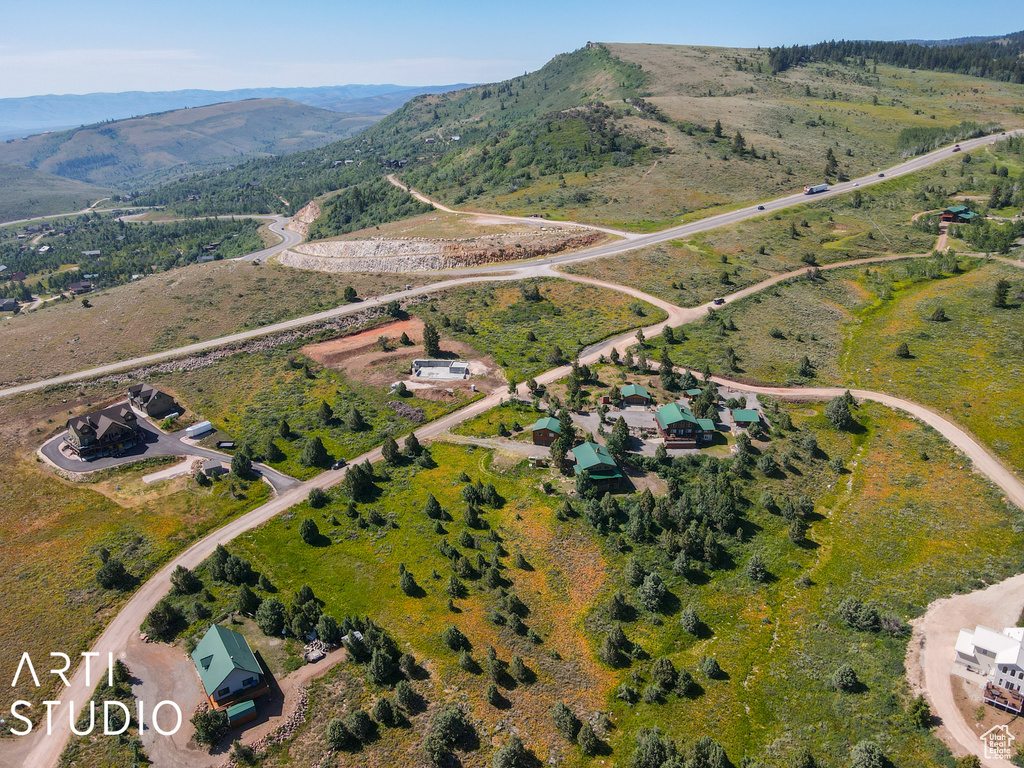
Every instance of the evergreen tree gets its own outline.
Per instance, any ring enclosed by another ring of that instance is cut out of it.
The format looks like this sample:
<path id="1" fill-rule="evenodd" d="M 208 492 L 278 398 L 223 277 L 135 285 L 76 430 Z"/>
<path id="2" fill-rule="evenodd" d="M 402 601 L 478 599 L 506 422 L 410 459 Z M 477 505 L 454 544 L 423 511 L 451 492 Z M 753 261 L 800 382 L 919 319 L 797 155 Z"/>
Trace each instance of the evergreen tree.
<path id="1" fill-rule="evenodd" d="M 425 356 L 433 358 L 440 356 L 440 336 L 435 326 L 429 322 L 425 322 L 423 330 L 423 341 Z"/>
<path id="2" fill-rule="evenodd" d="M 299 462 L 304 466 L 309 467 L 324 467 L 329 461 L 329 457 L 323 444 L 319 437 L 314 437 L 306 442 Z"/>

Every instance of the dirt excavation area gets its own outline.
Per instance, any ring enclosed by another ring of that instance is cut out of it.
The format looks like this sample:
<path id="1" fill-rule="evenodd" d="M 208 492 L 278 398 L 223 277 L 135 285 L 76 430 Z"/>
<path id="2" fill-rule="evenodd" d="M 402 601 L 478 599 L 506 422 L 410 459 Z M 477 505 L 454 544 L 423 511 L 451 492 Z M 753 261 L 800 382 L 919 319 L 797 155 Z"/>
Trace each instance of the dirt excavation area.
<path id="1" fill-rule="evenodd" d="M 539 226 L 512 232 L 494 232 L 468 237 L 418 237 L 386 236 L 354 240 L 334 240 L 305 243 L 278 255 L 276 259 L 287 266 L 331 272 L 355 272 L 396 273 L 430 271 L 511 262 L 557 254 L 589 247 L 608 239 L 606 234 L 587 229 Z"/>
<path id="2" fill-rule="evenodd" d="M 490 357 L 481 357 L 478 352 L 468 345 L 451 339 L 445 339 L 443 345 L 444 358 L 469 362 L 469 378 L 440 380 L 413 376 L 411 369 L 413 360 L 426 357 L 422 343 L 423 321 L 417 318 L 408 318 L 362 332 L 303 347 L 302 354 L 330 369 L 342 371 L 361 383 L 376 387 L 387 387 L 401 381 L 420 398 L 439 401 L 455 400 L 466 396 L 473 386 L 485 393 L 507 386 L 501 371 Z M 401 342 L 403 332 L 409 340 L 408 345 Z"/>

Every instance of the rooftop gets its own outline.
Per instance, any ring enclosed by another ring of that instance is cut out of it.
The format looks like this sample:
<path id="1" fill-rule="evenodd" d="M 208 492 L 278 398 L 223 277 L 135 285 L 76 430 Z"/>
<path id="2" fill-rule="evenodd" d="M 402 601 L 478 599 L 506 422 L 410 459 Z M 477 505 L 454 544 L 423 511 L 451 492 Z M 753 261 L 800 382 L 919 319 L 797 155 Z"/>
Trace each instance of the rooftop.
<path id="1" fill-rule="evenodd" d="M 546 429 L 560 435 L 560 424 L 559 420 L 553 417 L 542 417 L 532 426 L 532 431 Z"/>
<path id="2" fill-rule="evenodd" d="M 252 652 L 245 638 L 239 633 L 214 623 L 209 629 L 192 654 L 192 659 L 195 664 L 207 694 L 212 695 L 234 669 L 240 669 L 262 676 L 263 671 Z"/>

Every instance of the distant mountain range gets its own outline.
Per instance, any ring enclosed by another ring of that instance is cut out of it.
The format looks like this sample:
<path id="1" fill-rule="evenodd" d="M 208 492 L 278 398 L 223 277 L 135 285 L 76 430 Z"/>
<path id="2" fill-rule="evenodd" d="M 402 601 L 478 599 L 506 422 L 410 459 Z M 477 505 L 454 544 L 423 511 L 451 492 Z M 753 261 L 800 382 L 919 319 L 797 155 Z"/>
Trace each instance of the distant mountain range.
<path id="1" fill-rule="evenodd" d="M 0 163 L 10 163 L 49 174 L 107 188 L 134 189 L 174 178 L 191 171 L 222 168 L 245 159 L 285 154 L 316 148 L 348 137 L 382 119 L 380 114 L 350 115 L 318 108 L 282 98 L 244 100 L 165 112 L 125 120 L 105 122 L 0 142 Z"/>
<path id="2" fill-rule="evenodd" d="M 20 98 L 0 99 L 0 139 L 25 136 L 48 131 L 66 129 L 111 120 L 118 120 L 160 112 L 256 98 L 283 98 L 321 109 L 358 115 L 382 115 L 390 113 L 415 96 L 422 94 L 441 93 L 466 87 L 462 84 L 411 87 L 387 84 L 377 85 L 347 85 L 304 88 L 261 88 L 224 91 L 190 90 L 151 92 L 96 93 L 80 95 L 44 95 Z"/>

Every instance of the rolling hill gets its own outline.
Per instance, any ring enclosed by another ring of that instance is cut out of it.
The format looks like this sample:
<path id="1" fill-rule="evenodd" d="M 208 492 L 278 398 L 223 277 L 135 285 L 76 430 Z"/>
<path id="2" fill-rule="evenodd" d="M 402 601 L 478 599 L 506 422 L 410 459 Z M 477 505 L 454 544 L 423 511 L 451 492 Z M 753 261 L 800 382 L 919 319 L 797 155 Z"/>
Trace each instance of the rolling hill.
<path id="1" fill-rule="evenodd" d="M 437 93 L 464 88 L 467 84 L 430 86 L 368 85 L 351 84 L 338 86 L 291 88 L 256 88 L 216 91 L 198 89 L 160 92 L 135 92 L 50 95 L 0 99 L 0 140 L 56 130 L 62 130 L 110 120 L 120 120 L 154 113 L 250 99 L 285 98 L 310 106 L 350 114 L 387 114 L 414 96 L 425 93 Z"/>
<path id="2" fill-rule="evenodd" d="M 687 215 L 698 215 L 802 188 L 804 184 L 864 174 L 936 143 L 1023 124 L 1024 86 L 990 78 L 888 65 L 852 56 L 845 60 L 797 61 L 780 71 L 772 65 L 778 51 L 660 45 L 588 44 L 585 48 L 556 57 L 538 71 L 503 82 L 415 98 L 353 140 L 285 158 L 243 164 L 227 172 L 189 179 L 151 193 L 149 203 L 174 205 L 191 213 L 292 212 L 325 192 L 373 179 L 405 159 L 398 172 L 405 181 L 451 205 L 513 213 L 539 213 L 641 230 L 664 227 Z M 185 205 L 186 198 L 199 194 L 202 205 Z M 340 160 L 352 160 L 350 167 L 336 167 Z"/>
<path id="3" fill-rule="evenodd" d="M 110 190 L 83 182 L 51 175 L 25 167 L 0 163 L 0 223 L 38 216 L 42 216 L 80 210 L 111 194 Z"/>
<path id="4" fill-rule="evenodd" d="M 254 155 L 279 155 L 313 148 L 342 139 L 377 121 L 380 117 L 346 115 L 303 105 L 285 98 L 247 100 L 179 110 L 6 141 L 0 145 L 0 163 L 15 164 L 82 182 L 126 189 L 154 183 L 189 170 L 227 165 Z"/>

